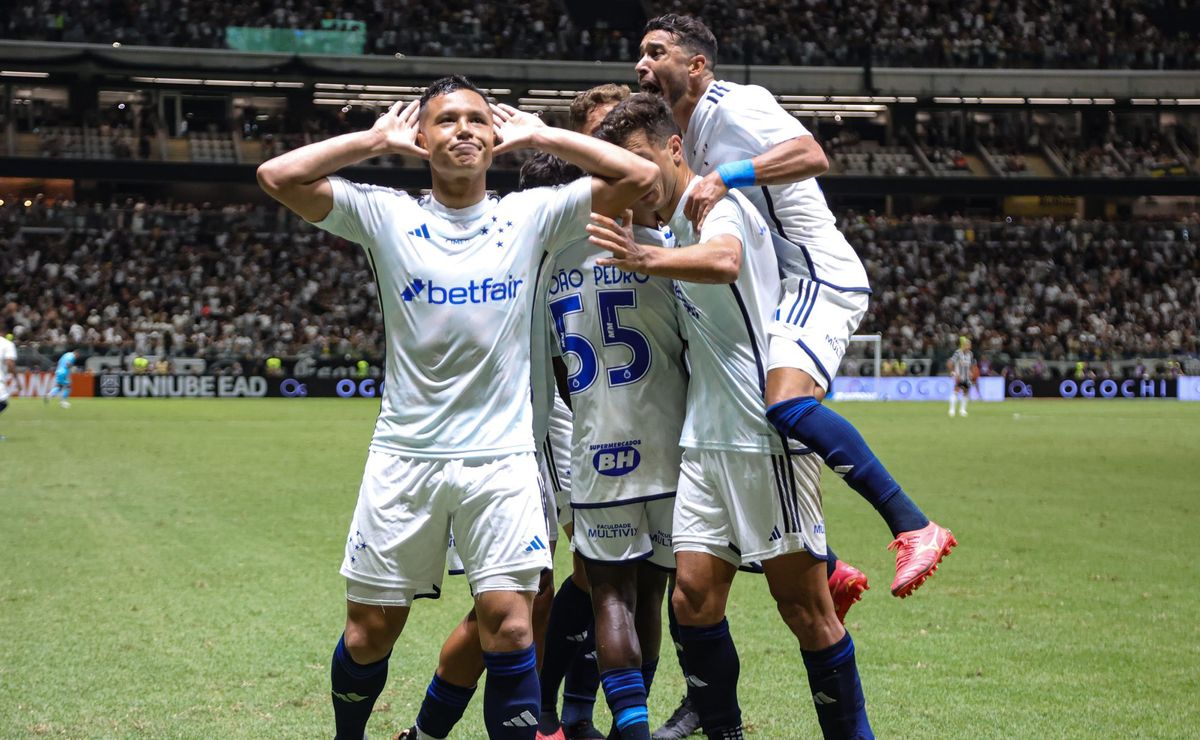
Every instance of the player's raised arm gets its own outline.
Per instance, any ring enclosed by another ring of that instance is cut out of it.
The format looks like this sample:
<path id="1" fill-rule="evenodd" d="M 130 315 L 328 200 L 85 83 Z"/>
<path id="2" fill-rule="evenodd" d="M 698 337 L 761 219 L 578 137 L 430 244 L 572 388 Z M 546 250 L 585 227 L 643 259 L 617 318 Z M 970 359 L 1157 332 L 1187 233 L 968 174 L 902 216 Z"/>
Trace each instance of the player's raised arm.
<path id="1" fill-rule="evenodd" d="M 400 101 L 393 105 L 369 130 L 338 136 L 285 153 L 260 165 L 257 171 L 258 183 L 268 194 L 308 221 L 316 222 L 325 218 L 333 207 L 333 193 L 327 177 L 340 169 L 379 155 L 397 153 L 428 157 L 427 152 L 417 144 L 417 128 L 420 109 L 418 101 L 412 101 L 402 109 Z"/>
<path id="2" fill-rule="evenodd" d="M 614 257 L 596 261 L 601 266 L 614 266 L 625 271 L 696 283 L 727 284 L 735 282 L 740 272 L 743 248 L 741 240 L 731 234 L 720 233 L 698 244 L 677 248 L 666 248 L 636 243 L 630 228 L 602 214 L 592 214 L 592 223 L 586 227 L 589 234 L 589 242 L 612 253 Z M 632 213 L 628 211 L 624 219 L 625 224 L 631 223 Z"/>
<path id="3" fill-rule="evenodd" d="M 533 148 L 553 154 L 583 169 L 593 176 L 592 210 L 608 215 L 618 215 L 628 208 L 655 185 L 659 173 L 656 165 L 621 148 L 585 135 L 562 129 L 547 126 L 537 118 L 506 105 L 493 105 L 492 109 L 501 143 L 495 149 L 496 154 L 527 148 Z"/>

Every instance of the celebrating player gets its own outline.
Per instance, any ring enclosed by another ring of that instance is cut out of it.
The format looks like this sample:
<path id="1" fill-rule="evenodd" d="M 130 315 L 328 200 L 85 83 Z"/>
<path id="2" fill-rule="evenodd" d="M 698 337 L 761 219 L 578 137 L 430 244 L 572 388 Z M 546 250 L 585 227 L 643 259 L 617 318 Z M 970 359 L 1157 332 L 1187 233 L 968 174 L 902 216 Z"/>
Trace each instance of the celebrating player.
<path id="1" fill-rule="evenodd" d="M 530 606 L 543 569 L 550 565 L 545 522 L 537 479 L 531 416 L 529 340 L 533 286 L 544 249 L 554 250 L 579 232 L 591 211 L 619 213 L 658 181 L 653 165 L 617 148 L 577 134 L 551 128 L 507 106 L 490 107 L 481 90 L 458 76 L 435 81 L 416 102 L 393 106 L 370 130 L 339 136 L 286 153 L 259 167 L 259 182 L 269 194 L 318 227 L 362 245 L 375 274 L 388 337 L 387 381 L 341 570 L 347 581 L 347 624 L 332 658 L 331 679 L 337 738 L 361 739 L 373 706 L 386 681 L 388 659 L 415 598 L 439 593 L 451 526 L 475 599 L 481 645 L 488 674 L 483 702 L 486 728 L 492 738 L 533 738 L 539 706 Z M 595 176 L 558 190 L 537 189 L 496 199 L 486 197 L 486 173 L 495 153 L 536 147 L 570 160 Z M 396 190 L 348 182 L 332 173 L 370 157 L 395 152 L 429 159 L 433 195 L 416 200 Z"/>
<path id="2" fill-rule="evenodd" d="M 49 403 L 50 398 L 56 395 L 60 396 L 59 406 L 65 409 L 70 407 L 69 397 L 71 392 L 70 374 L 76 361 L 75 352 L 67 351 L 58 360 L 55 372 L 55 385 L 43 398 L 44 403 Z"/>
<path id="3" fill-rule="evenodd" d="M 670 13 L 652 20 L 646 25 L 636 69 L 641 89 L 664 97 L 682 131 L 684 156 L 701 179 L 684 205 L 687 217 L 702 226 L 712 208 L 729 190 L 738 190 L 754 204 L 771 230 L 784 281 L 782 299 L 773 312 L 766 358 L 766 414 L 776 430 L 819 454 L 827 465 L 879 511 L 893 533 L 897 572 L 891 588 L 893 595 L 907 597 L 926 580 L 956 542 L 950 531 L 931 522 L 900 487 L 851 423 L 821 403 L 829 389 L 850 339 L 866 312 L 870 291 L 863 265 L 839 230 L 814 177 L 827 171 L 827 160 L 816 140 L 762 88 L 717 80 L 714 74 L 717 56 L 716 38 L 700 20 Z"/>
<path id="4" fill-rule="evenodd" d="M 778 266 L 768 226 L 745 197 L 733 192 L 716 201 L 699 228 L 686 215 L 687 196 L 701 183 L 685 161 L 679 130 L 662 98 L 639 93 L 617 106 L 600 127 L 599 137 L 625 147 L 659 165 L 661 184 L 639 202 L 654 208 L 682 246 L 671 249 L 640 246 L 626 229 L 604 216 L 593 217 L 592 242 L 613 252 L 614 257 L 598 263 L 629 272 L 673 278 L 684 313 L 692 372 L 681 444 L 684 448 L 673 526 L 678 581 L 672 597 L 695 703 L 708 739 L 740 739 L 743 733 L 736 689 L 740 665 L 724 614 L 737 566 L 759 561 L 780 614 L 798 640 L 817 707 L 818 717 L 826 737 L 872 737 L 850 637 L 837 617 L 826 580 L 826 548 L 819 487 L 820 464 L 815 455 L 785 448 L 786 439 L 774 432 L 764 414 L 766 323 L 781 294 Z"/>
<path id="5" fill-rule="evenodd" d="M 946 364 L 952 375 L 953 386 L 949 404 L 949 416 L 954 417 L 955 411 L 956 399 L 959 404 L 958 416 L 964 417 L 968 415 L 967 406 L 970 389 L 978 376 L 978 367 L 974 359 L 971 349 L 971 341 L 963 335 L 959 340 L 959 347 Z"/>

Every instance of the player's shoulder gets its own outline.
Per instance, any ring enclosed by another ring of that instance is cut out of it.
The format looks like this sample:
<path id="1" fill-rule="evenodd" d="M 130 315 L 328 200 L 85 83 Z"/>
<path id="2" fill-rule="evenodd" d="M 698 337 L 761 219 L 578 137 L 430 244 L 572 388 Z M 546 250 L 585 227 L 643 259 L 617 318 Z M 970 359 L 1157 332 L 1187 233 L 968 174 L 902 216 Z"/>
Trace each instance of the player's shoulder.
<path id="1" fill-rule="evenodd" d="M 778 108 L 777 102 L 774 95 L 764 87 L 752 84 L 741 84 L 724 81 L 714 81 L 708 90 L 708 94 L 718 102 L 718 108 L 724 111 L 735 115 L 748 107 L 758 110 L 766 108 Z"/>

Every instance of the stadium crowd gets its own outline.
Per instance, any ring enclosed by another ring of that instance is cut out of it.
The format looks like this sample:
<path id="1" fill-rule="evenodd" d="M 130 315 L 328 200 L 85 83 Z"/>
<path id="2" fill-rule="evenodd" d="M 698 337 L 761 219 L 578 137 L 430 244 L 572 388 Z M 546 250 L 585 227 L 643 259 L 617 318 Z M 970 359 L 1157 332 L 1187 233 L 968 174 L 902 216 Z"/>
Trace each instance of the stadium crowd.
<path id="1" fill-rule="evenodd" d="M 914 0 L 900 4 L 874 0 L 754 0 L 748 1 L 650 0 L 644 4 L 648 17 L 672 11 L 700 15 L 716 31 L 724 63 L 858 66 L 869 61 L 878 66 L 1028 68 L 1193 69 L 1200 67 L 1200 11 L 1192 4 L 1160 0 L 1120 3 L 1104 0 L 1047 3 L 1037 0 L 945 2 L 941 0 Z M 326 4 L 167 0 L 35 0 L 0 20 L 0 35 L 6 38 L 216 48 L 224 47 L 226 26 L 317 29 L 325 19 L 365 21 L 368 33 L 366 53 L 469 57 L 531 58 L 624 61 L 631 59 L 640 37 L 640 18 L 621 15 L 620 6 L 601 12 L 594 26 L 579 28 L 560 1 L 532 0 L 501 4 L 456 0 L 434 3 L 387 3 L 380 0 L 340 0 Z"/>
<path id="2" fill-rule="evenodd" d="M 36 202 L 28 207 L 10 200 L 0 208 L 0 326 L 12 326 L 19 345 L 43 347 L 48 353 L 69 347 L 99 354 L 140 354 L 221 358 L 281 356 L 337 357 L 378 356 L 383 345 L 374 280 L 359 248 L 311 228 L 278 207 L 136 202 L 110 203 Z M 999 220 L 922 216 L 895 218 L 849 212 L 840 217 L 842 229 L 866 263 L 875 292 L 860 331 L 884 335 L 884 357 L 948 357 L 960 334 L 967 334 L 997 372 L 1016 357 L 1097 361 L 1200 354 L 1199 213 L 1180 223 L 1144 221 L 1127 222 L 1049 219 Z"/>

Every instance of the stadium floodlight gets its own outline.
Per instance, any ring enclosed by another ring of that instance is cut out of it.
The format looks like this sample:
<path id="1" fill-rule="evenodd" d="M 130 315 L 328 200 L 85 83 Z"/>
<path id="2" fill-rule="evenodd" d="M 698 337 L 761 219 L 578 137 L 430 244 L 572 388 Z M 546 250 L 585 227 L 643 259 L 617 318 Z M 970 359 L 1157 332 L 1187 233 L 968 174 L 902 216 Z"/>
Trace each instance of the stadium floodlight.
<path id="1" fill-rule="evenodd" d="M 50 77 L 50 73 L 46 72 L 26 71 L 13 71 L 5 70 L 0 72 L 0 77 L 34 78 L 42 79 Z"/>

